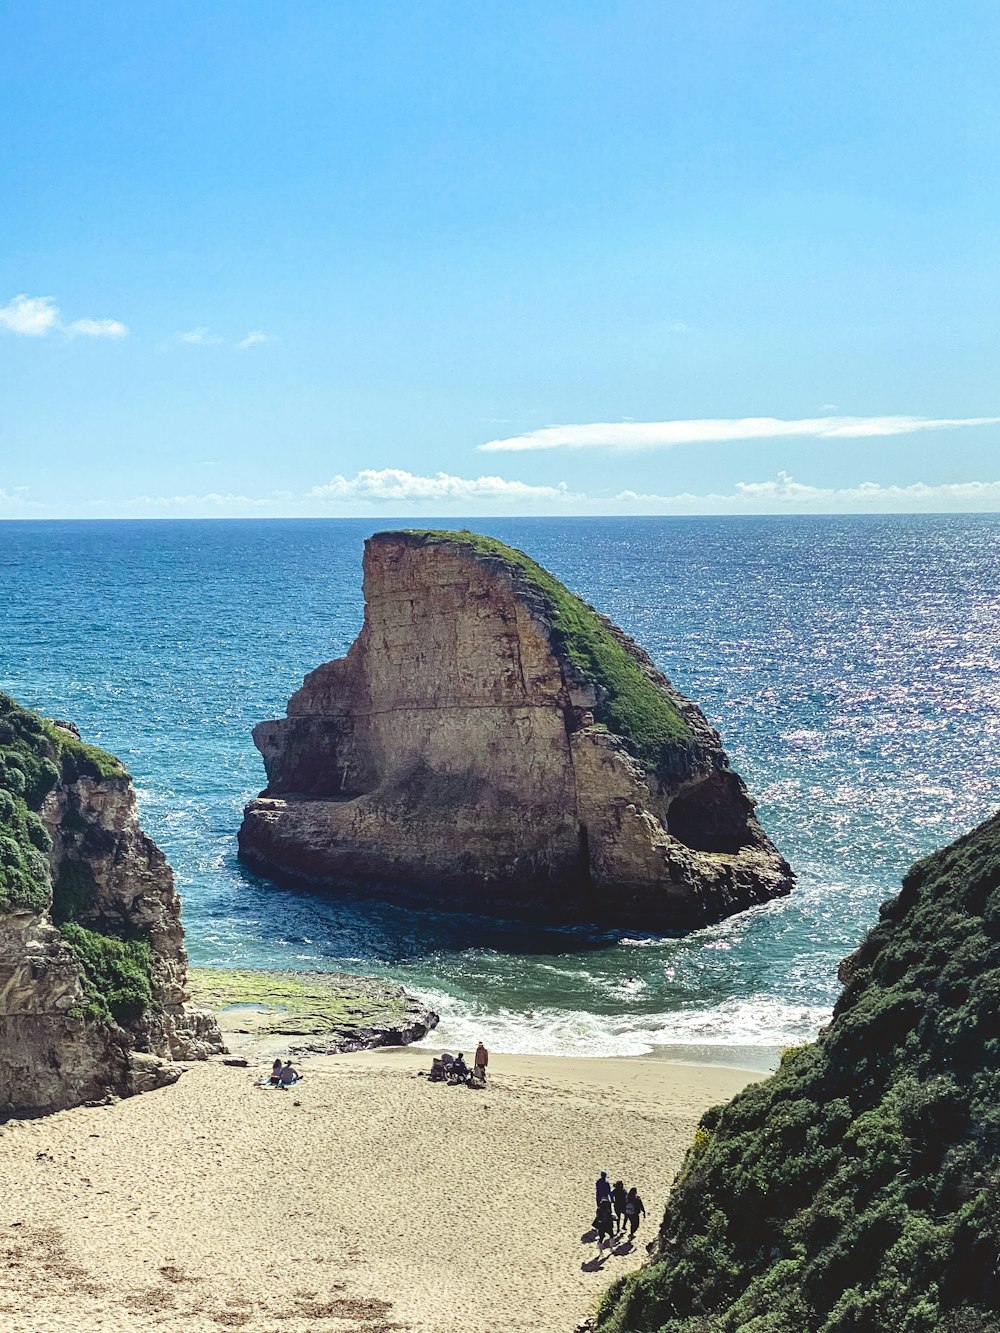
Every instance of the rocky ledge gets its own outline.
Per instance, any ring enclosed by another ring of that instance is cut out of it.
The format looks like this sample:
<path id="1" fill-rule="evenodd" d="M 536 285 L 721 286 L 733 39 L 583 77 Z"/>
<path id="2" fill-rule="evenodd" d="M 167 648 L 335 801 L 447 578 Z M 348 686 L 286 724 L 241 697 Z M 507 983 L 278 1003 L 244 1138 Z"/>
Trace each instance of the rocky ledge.
<path id="1" fill-rule="evenodd" d="M 378 533 L 365 544 L 363 628 L 345 658 L 318 667 L 290 699 L 285 719 L 260 723 L 253 732 L 267 770 L 268 786 L 247 808 L 239 839 L 241 858 L 260 872 L 323 888 L 349 885 L 366 893 L 567 921 L 604 920 L 670 930 L 705 924 L 790 891 L 792 874 L 755 819 L 753 803 L 703 713 L 675 689 L 631 639 L 523 553 L 467 531 Z"/>
<path id="2" fill-rule="evenodd" d="M 240 969 L 194 968 L 190 975 L 191 994 L 197 1004 L 214 1011 L 231 1048 L 256 1048 L 274 1038 L 289 1038 L 288 1051 L 297 1054 L 309 1053 L 332 1054 L 417 1042 L 438 1024 L 439 1016 L 402 988 L 389 981 L 340 973 L 301 972 Z"/>
<path id="3" fill-rule="evenodd" d="M 200 1058 L 223 1048 L 214 1018 L 189 1007 L 179 898 L 165 857 L 139 826 L 131 779 L 117 758 L 83 742 L 73 725 L 46 721 L 0 694 L 0 1113 L 59 1109 L 114 1094 L 126 1095 L 174 1081 L 184 1067 L 176 1062 Z"/>

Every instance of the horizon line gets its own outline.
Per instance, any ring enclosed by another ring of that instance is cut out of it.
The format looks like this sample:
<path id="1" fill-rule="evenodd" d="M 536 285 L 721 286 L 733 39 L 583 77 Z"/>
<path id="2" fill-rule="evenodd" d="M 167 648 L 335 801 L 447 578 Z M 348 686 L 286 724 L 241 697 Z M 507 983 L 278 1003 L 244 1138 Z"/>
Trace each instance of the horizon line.
<path id="1" fill-rule="evenodd" d="M 515 513 L 467 515 L 385 515 L 384 521 L 432 522 L 536 520 L 586 521 L 596 519 L 614 519 L 625 521 L 640 519 L 686 520 L 708 518 L 741 520 L 763 518 L 918 518 L 945 517 L 1000 517 L 1000 508 L 992 509 L 900 510 L 856 510 L 828 511 L 824 510 L 766 511 L 743 513 L 696 512 L 688 513 L 629 513 L 613 512 L 584 514 L 550 513 Z M 0 515 L 0 523 L 104 523 L 273 522 L 359 522 L 384 517 L 371 514 L 311 515 L 133 515 L 100 516 L 26 516 Z"/>

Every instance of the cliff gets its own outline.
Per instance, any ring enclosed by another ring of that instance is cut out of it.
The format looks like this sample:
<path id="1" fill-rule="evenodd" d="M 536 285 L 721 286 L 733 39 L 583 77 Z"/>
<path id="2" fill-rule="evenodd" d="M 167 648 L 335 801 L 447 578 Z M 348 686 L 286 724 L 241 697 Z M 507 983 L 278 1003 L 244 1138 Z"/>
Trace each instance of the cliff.
<path id="1" fill-rule="evenodd" d="M 1000 818 L 1000 814 L 910 869 L 900 895 L 883 906 L 880 921 L 840 971 L 845 984 L 832 1024 L 815 1044 L 787 1053 L 777 1074 L 705 1116 L 667 1206 L 653 1265 L 610 1290 L 596 1324 L 603 1333 L 885 1333 L 995 1333 L 1000 1327 L 1000 1171 Z"/>
<path id="2" fill-rule="evenodd" d="M 717 735 L 698 708 L 672 687 L 638 646 L 527 556 L 494 540 L 464 532 L 387 532 L 368 539 L 364 560 L 365 624 L 345 658 L 318 667 L 290 699 L 285 719 L 260 723 L 253 733 L 265 763 L 269 786 L 246 810 L 239 840 L 241 858 L 260 872 L 323 887 L 346 883 L 377 893 L 569 920 L 611 919 L 660 929 L 691 928 L 789 891 L 791 872 L 759 827 L 743 782 L 730 766 Z"/>
<path id="3" fill-rule="evenodd" d="M 0 1112 L 56 1109 L 113 1094 L 125 1095 L 174 1080 L 181 1070 L 173 1061 L 203 1057 L 223 1045 L 214 1018 L 187 1007 L 185 955 L 179 901 L 165 857 L 139 827 L 131 779 L 116 758 L 82 742 L 70 724 L 47 722 L 0 694 Z"/>

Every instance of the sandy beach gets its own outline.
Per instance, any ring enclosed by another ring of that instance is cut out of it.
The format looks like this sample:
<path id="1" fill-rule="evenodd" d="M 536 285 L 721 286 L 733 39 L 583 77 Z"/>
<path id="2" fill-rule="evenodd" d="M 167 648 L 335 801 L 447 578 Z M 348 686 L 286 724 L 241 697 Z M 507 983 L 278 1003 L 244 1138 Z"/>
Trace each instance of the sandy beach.
<path id="1" fill-rule="evenodd" d="M 0 1130 L 0 1326 L 12 1333 L 108 1333 L 150 1327 L 173 1333 L 239 1328 L 258 1333 L 401 1329 L 435 1333 L 570 1333 L 614 1276 L 638 1266 L 658 1223 L 666 1193 L 702 1110 L 731 1096 L 760 1073 L 656 1061 L 494 1056 L 485 1093 L 427 1082 L 428 1052 L 402 1048 L 309 1060 L 303 1081 L 288 1093 L 254 1087 L 258 1069 L 197 1064 L 170 1088 L 117 1103 L 6 1123 Z M 594 1179 L 601 1168 L 638 1185 L 649 1209 L 634 1246 L 621 1245 L 599 1265 L 590 1232 Z"/>

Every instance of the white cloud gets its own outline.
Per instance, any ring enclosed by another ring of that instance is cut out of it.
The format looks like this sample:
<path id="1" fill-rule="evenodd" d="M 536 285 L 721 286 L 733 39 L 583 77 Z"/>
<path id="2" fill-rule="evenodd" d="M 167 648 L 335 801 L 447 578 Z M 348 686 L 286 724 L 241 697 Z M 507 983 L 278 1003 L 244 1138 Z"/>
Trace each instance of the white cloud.
<path id="1" fill-rule="evenodd" d="M 207 326 L 201 326 L 190 330 L 178 333 L 175 339 L 186 344 L 202 346 L 221 345 L 224 341 L 220 336 L 212 334 Z"/>
<path id="2" fill-rule="evenodd" d="M 265 514 L 280 517 L 358 516 L 379 514 L 414 517 L 536 514 L 611 515 L 721 515 L 1000 512 L 1000 480 L 931 484 L 884 485 L 866 480 L 847 487 L 821 487 L 799 482 L 785 471 L 766 481 L 739 481 L 727 492 L 662 494 L 623 489 L 612 497 L 571 491 L 564 482 L 549 487 L 487 475 L 468 479 L 441 472 L 427 476 L 394 468 L 360 470 L 351 478 L 338 474 L 325 483 L 304 491 L 276 490 L 257 496 L 231 491 L 138 496 L 125 501 L 81 500 L 62 514 L 28 496 L 27 488 L 0 489 L 0 513 L 17 511 L 54 517 L 79 517 L 83 512 L 108 516 L 248 517 Z"/>
<path id="3" fill-rule="evenodd" d="M 0 327 L 20 336 L 41 337 L 55 331 L 60 332 L 69 337 L 122 338 L 128 335 L 127 325 L 118 320 L 83 317 L 68 323 L 64 320 L 61 312 L 53 297 L 30 297 L 25 294 L 19 294 L 11 299 L 6 306 L 0 308 Z"/>
<path id="4" fill-rule="evenodd" d="M 902 416 L 861 417 L 841 416 L 790 420 L 767 417 L 730 419 L 700 419 L 653 422 L 596 423 L 550 426 L 521 435 L 493 440 L 477 446 L 482 452 L 517 452 L 547 450 L 559 448 L 606 448 L 624 450 L 667 448 L 685 444 L 725 442 L 786 437 L 809 437 L 828 440 L 896 436 L 931 430 L 998 424 L 1000 417 L 941 419 Z"/>
<path id="5" fill-rule="evenodd" d="M 11 299 L 6 306 L 0 308 L 0 326 L 10 332 L 24 336 L 35 337 L 43 336 L 51 331 L 60 327 L 60 313 L 52 297 L 31 298 L 24 294 L 19 294 Z"/>
<path id="6" fill-rule="evenodd" d="M 263 497 L 251 497 L 231 492 L 225 493 L 190 494 L 169 496 L 152 496 L 146 495 L 133 498 L 126 503 L 130 510 L 177 511 L 238 511 L 271 509 L 297 499 L 291 492 L 277 491 Z"/>
<path id="7" fill-rule="evenodd" d="M 128 335 L 128 330 L 125 324 L 119 321 L 110 319 L 95 320 L 88 318 L 84 318 L 74 321 L 66 326 L 64 331 L 71 336 L 75 335 L 100 338 L 122 338 Z"/>
<path id="8" fill-rule="evenodd" d="M 782 470 L 775 479 L 761 482 L 738 482 L 731 493 L 661 495 L 625 490 L 615 495 L 615 501 L 629 513 L 700 514 L 856 513 L 992 512 L 1000 510 L 1000 481 L 974 481 L 931 485 L 921 482 L 904 485 L 882 485 L 868 481 L 841 488 L 818 487 L 799 482 Z"/>
<path id="9" fill-rule="evenodd" d="M 273 337 L 261 330 L 253 330 L 236 343 L 237 348 L 242 349 L 247 349 L 254 346 L 274 341 Z"/>
<path id="10" fill-rule="evenodd" d="M 38 505 L 29 498 L 29 488 L 24 485 L 10 489 L 0 487 L 0 509 L 17 509 L 22 510 L 27 507 L 34 508 Z"/>
<path id="11" fill-rule="evenodd" d="M 364 469 L 350 479 L 338 474 L 326 484 L 314 487 L 308 493 L 310 498 L 339 502 L 357 500 L 376 502 L 459 502 L 474 501 L 501 502 L 546 501 L 563 504 L 567 501 L 586 498 L 572 494 L 563 481 L 556 486 L 540 486 L 489 475 L 468 479 L 439 472 L 431 476 L 421 476 L 399 469 L 388 468 L 380 470 Z"/>

